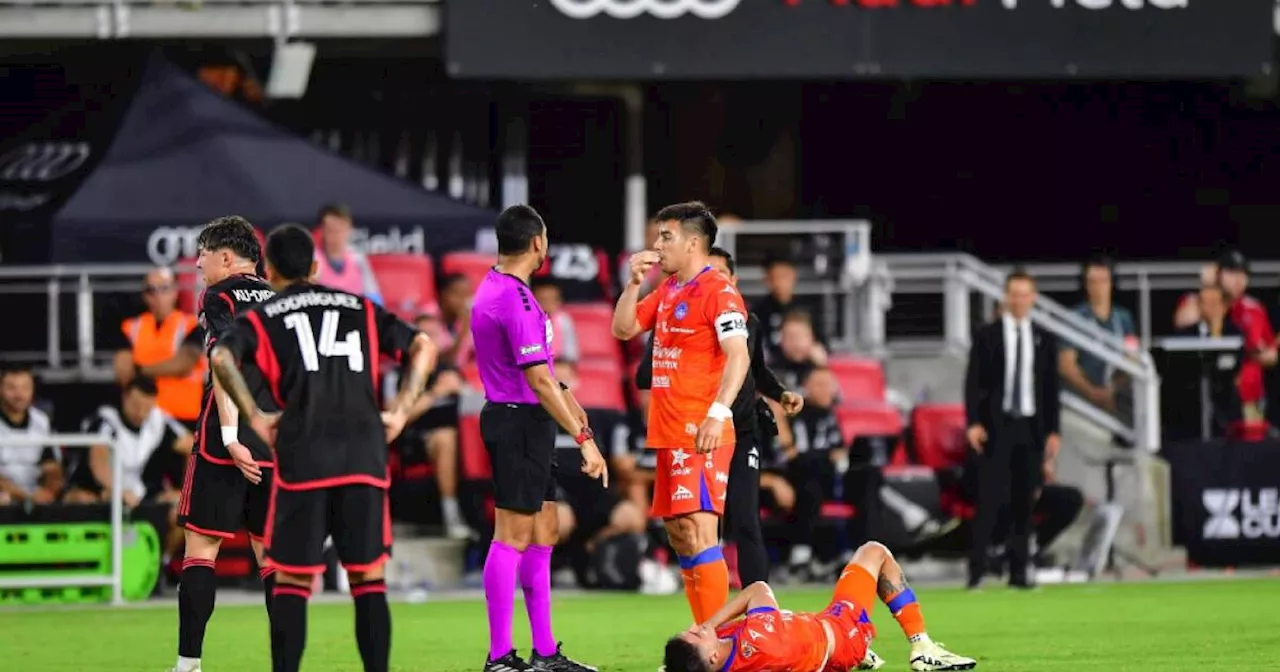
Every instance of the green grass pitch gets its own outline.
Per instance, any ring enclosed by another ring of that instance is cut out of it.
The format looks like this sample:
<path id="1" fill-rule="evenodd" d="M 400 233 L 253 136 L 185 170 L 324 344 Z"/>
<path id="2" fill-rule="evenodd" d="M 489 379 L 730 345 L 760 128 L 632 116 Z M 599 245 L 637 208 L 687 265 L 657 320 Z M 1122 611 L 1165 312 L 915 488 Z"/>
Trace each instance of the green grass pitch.
<path id="1" fill-rule="evenodd" d="M 1280 580 L 1258 579 L 1057 586 L 1026 594 L 995 587 L 973 595 L 954 588 L 918 589 L 931 635 L 957 652 L 979 659 L 979 669 L 994 672 L 1051 672 L 1055 670 L 1280 670 Z M 0 670 L 159 672 L 174 664 L 177 608 L 171 604 L 149 608 L 68 610 L 64 609 L 0 610 Z M 661 597 L 603 594 L 561 598 L 555 602 L 555 627 L 569 654 L 611 672 L 655 672 L 664 638 L 689 624 L 683 596 Z M 479 671 L 487 643 L 483 603 L 443 601 L 393 605 L 394 637 L 391 669 L 397 672 Z M 265 618 L 261 606 L 224 606 L 213 615 L 204 654 L 206 672 L 239 672 L 270 669 Z M 349 604 L 316 604 L 309 609 L 310 633 L 303 669 L 317 672 L 359 671 Z M 895 623 L 880 604 L 872 616 L 880 634 L 874 649 L 888 661 L 885 670 L 906 670 L 907 648 Z M 816 590 L 786 590 L 778 594 L 782 607 L 797 610 L 822 608 L 830 593 Z M 527 650 L 529 640 L 522 609 L 517 605 L 516 644 Z"/>

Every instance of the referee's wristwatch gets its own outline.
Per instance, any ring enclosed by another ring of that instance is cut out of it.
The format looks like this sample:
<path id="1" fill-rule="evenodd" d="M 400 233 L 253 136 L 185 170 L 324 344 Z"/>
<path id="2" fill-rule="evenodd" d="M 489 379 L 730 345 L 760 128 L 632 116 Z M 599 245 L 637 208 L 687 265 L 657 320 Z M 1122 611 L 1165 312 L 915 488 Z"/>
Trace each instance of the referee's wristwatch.
<path id="1" fill-rule="evenodd" d="M 576 443 L 580 446 L 588 441 L 593 440 L 594 436 L 594 432 L 588 427 L 584 427 L 574 439 Z"/>

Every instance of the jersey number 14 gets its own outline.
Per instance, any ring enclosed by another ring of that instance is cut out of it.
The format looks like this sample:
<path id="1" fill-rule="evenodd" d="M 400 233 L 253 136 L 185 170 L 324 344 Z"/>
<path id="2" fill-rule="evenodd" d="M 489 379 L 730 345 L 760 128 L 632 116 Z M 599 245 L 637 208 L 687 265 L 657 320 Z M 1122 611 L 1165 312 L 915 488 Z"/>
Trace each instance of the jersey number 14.
<path id="1" fill-rule="evenodd" d="M 364 371 L 364 357 L 359 333 L 355 330 L 348 331 L 342 341 L 337 340 L 339 313 L 331 310 L 323 313 L 319 339 L 315 338 L 310 318 L 306 313 L 291 313 L 284 318 L 284 325 L 295 332 L 304 366 L 307 371 L 319 371 L 319 357 L 346 357 L 349 370 L 359 373 Z"/>

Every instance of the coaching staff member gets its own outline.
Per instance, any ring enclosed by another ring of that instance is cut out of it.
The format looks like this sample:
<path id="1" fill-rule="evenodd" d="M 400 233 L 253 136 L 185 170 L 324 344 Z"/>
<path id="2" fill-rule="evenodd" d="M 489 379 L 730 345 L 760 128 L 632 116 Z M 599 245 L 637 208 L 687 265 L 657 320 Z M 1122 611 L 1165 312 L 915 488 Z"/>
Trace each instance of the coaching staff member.
<path id="1" fill-rule="evenodd" d="M 739 577 L 743 586 L 768 580 L 768 561 L 760 523 L 759 506 L 761 448 L 776 432 L 775 421 L 764 402 L 757 399 L 757 393 L 780 403 L 789 416 L 795 416 L 803 406 L 803 397 L 787 390 L 766 364 L 761 322 L 752 312 L 748 317 L 748 349 L 750 353 L 750 367 L 732 407 L 736 442 L 729 473 L 724 530 L 724 537 L 737 545 Z M 735 261 L 729 252 L 719 247 L 712 247 L 709 255 L 713 269 L 725 276 L 736 288 L 737 282 Z M 652 380 L 652 338 L 648 352 L 636 371 L 637 385 L 640 389 L 650 389 Z"/>
<path id="2" fill-rule="evenodd" d="M 436 358 L 436 347 L 428 338 L 365 297 L 309 283 L 315 271 L 313 238 L 309 232 L 293 224 L 272 231 L 266 242 L 267 272 L 276 295 L 243 315 L 228 336 L 214 347 L 211 357 L 215 376 L 253 430 L 274 448 L 276 472 L 271 494 L 270 517 L 264 541 L 267 564 L 277 569 L 271 616 L 273 671 L 298 672 L 305 647 L 307 605 L 314 576 L 325 571 L 324 544 L 329 536 L 349 576 L 355 605 L 357 641 L 365 672 L 388 672 L 391 627 L 383 571 L 392 541 L 387 503 L 389 442 L 399 434 Z M 378 390 L 380 358 L 385 355 L 400 360 L 408 356 L 406 382 L 386 413 L 382 412 Z M 242 366 L 263 376 L 282 413 L 265 415 L 239 371 Z"/>
<path id="3" fill-rule="evenodd" d="M 1053 336 L 1031 322 L 1030 314 L 1037 296 L 1036 282 L 1025 270 L 1015 269 L 1005 280 L 1005 312 L 1001 318 L 980 328 L 975 335 L 966 372 L 965 397 L 968 443 L 977 454 L 979 489 L 969 560 L 969 588 L 977 588 L 986 570 L 988 551 L 1001 510 L 1007 507 L 1012 528 L 1008 548 L 1011 587 L 1030 588 L 1028 573 L 1033 504 L 1047 464 L 1053 463 L 1059 448 L 1059 383 L 1057 346 Z"/>
<path id="4" fill-rule="evenodd" d="M 491 461 L 496 509 L 494 537 L 483 570 L 491 644 L 484 669 L 489 672 L 519 672 L 535 669 L 562 672 L 595 672 L 592 668 L 569 659 L 561 653 L 551 628 L 550 559 L 558 537 L 557 485 L 553 478 L 557 424 L 581 447 L 583 473 L 608 485 L 606 467 L 582 409 L 565 386 L 554 379 L 552 322 L 533 297 L 528 279 L 547 259 L 548 234 L 542 217 L 531 207 L 520 205 L 506 209 L 496 221 L 499 262 L 483 279 L 473 301 L 470 325 L 477 363 L 487 402 L 480 414 L 481 434 Z M 522 585 L 533 638 L 533 654 L 527 663 L 512 646 L 512 616 L 517 578 Z"/>

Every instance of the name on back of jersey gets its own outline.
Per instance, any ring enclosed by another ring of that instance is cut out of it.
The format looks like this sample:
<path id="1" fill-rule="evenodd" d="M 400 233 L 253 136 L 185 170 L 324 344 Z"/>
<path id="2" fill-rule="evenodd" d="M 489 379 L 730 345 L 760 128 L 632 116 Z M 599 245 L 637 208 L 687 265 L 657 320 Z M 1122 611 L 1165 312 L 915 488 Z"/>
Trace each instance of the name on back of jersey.
<path id="1" fill-rule="evenodd" d="M 364 307 L 361 299 L 356 296 L 346 293 L 313 291 L 304 293 L 294 294 L 271 301 L 263 306 L 264 313 L 269 317 L 275 317 L 282 314 L 316 306 L 344 308 L 351 310 L 360 310 Z"/>
<path id="2" fill-rule="evenodd" d="M 246 303 L 257 304 L 272 298 L 276 293 L 272 290 L 268 289 L 230 289 L 233 298 L 240 303 Z"/>

